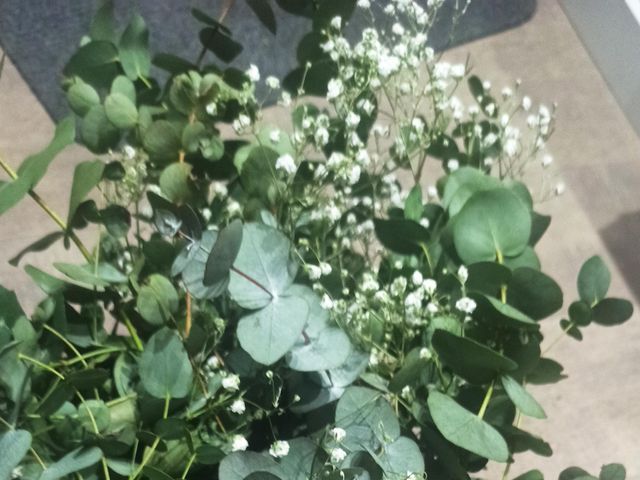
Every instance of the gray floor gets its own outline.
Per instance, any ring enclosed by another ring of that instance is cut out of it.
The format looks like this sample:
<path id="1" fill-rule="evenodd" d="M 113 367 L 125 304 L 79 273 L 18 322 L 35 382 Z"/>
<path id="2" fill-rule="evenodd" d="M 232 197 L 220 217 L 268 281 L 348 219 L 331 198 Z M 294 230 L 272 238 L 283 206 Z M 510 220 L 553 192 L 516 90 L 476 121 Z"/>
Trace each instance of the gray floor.
<path id="1" fill-rule="evenodd" d="M 515 78 L 523 78 L 523 87 L 535 100 L 559 103 L 557 131 L 550 143 L 558 168 L 568 187 L 565 195 L 540 207 L 554 216 L 551 229 L 538 248 L 544 267 L 564 287 L 567 305 L 576 295 L 575 278 L 582 261 L 594 253 L 601 253 L 612 267 L 613 275 L 612 294 L 632 298 L 637 307 L 640 294 L 640 193 L 640 142 L 627 122 L 555 0 L 540 0 L 538 11 L 532 21 L 520 28 L 449 51 L 446 57 L 463 61 L 469 52 L 477 73 L 497 86 L 512 83 Z M 547 410 L 549 418 L 544 421 L 527 420 L 524 426 L 550 441 L 555 453 L 550 459 L 528 455 L 520 455 L 512 476 L 529 468 L 538 468 L 553 480 L 564 466 L 578 464 L 597 474 L 601 464 L 616 461 L 626 464 L 630 480 L 640 480 L 640 323 L 635 316 L 628 324 L 615 328 L 588 327 L 583 343 L 565 338 L 550 354 L 564 365 L 569 378 L 552 388 L 540 387 L 531 390 Z M 50 120 L 9 62 L 0 83 L 0 154 L 14 165 L 47 142 L 53 130 Z M 0 218 L 0 259 L 9 258 L 24 244 L 54 230 L 54 225 L 27 199 L 19 208 Z M 75 162 L 89 159 L 91 155 L 77 147 L 66 152 L 51 168 L 47 181 L 37 189 L 59 212 L 66 211 L 69 181 Z M 16 291 L 27 308 L 32 308 L 39 296 L 21 270 L 0 261 L 0 283 Z M 52 260 L 73 259 L 74 255 L 58 246 L 44 254 L 29 256 L 28 262 L 46 269 Z M 557 321 L 549 321 L 544 328 L 552 339 L 558 332 Z M 499 469 L 491 469 L 486 478 L 500 478 Z"/>

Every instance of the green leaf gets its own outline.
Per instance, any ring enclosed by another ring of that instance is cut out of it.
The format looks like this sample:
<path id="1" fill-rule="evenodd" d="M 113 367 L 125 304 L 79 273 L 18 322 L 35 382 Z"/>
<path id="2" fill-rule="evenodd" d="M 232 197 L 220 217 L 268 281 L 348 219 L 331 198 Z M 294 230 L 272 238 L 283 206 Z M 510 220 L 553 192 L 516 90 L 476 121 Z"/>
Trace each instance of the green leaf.
<path id="1" fill-rule="evenodd" d="M 115 43 L 116 39 L 116 27 L 113 12 L 113 4 L 112 0 L 103 0 L 94 17 L 90 27 L 90 35 L 93 40 L 102 40 Z"/>
<path id="2" fill-rule="evenodd" d="M 447 440 L 455 445 L 488 459 L 500 462 L 507 462 L 509 455 L 508 447 L 504 439 L 497 430 L 474 414 L 462 407 L 455 401 L 446 395 L 436 391 L 431 391 L 427 400 L 430 413 L 437 428 Z"/>
<path id="3" fill-rule="evenodd" d="M 173 477 L 158 468 L 149 465 L 145 465 L 143 469 L 144 476 L 150 480 L 173 480 Z"/>
<path id="4" fill-rule="evenodd" d="M 144 19 L 136 13 L 133 17 L 121 37 L 118 50 L 121 64 L 125 73 L 130 80 L 135 80 L 140 77 L 144 78 L 148 76 L 150 71 L 151 61 L 148 44 L 149 34 Z"/>
<path id="5" fill-rule="evenodd" d="M 372 450 L 370 452 L 377 463 L 384 471 L 389 478 L 393 478 L 399 472 L 409 472 L 418 475 L 424 472 L 425 465 L 423 456 L 417 444 L 412 440 L 406 437 L 399 437 L 397 440 L 383 447 L 382 453 L 376 455 Z"/>
<path id="6" fill-rule="evenodd" d="M 598 256 L 593 256 L 584 263 L 581 268 L 577 279 L 578 290 L 581 300 L 592 306 L 596 304 L 601 300 L 605 298 L 609 288 L 611 280 L 611 275 L 603 260 Z"/>
<path id="7" fill-rule="evenodd" d="M 177 162 L 169 165 L 163 170 L 159 180 L 159 184 L 162 192 L 168 200 L 176 204 L 180 204 L 187 203 L 194 195 L 195 186 L 191 178 L 192 165 L 184 162 Z"/>
<path id="8" fill-rule="evenodd" d="M 139 369 L 142 385 L 149 394 L 159 399 L 172 398 L 182 398 L 187 396 L 193 383 L 193 370 L 186 351 L 182 342 L 176 333 L 167 328 L 163 328 L 152 335 L 147 343 L 139 361 Z"/>
<path id="9" fill-rule="evenodd" d="M 471 296 L 476 299 L 478 306 L 478 311 L 487 316 L 490 321 L 497 324 L 509 326 L 517 328 L 525 328 L 536 329 L 539 327 L 537 323 L 525 314 L 508 304 L 503 303 L 494 297 L 485 295 L 482 299 L 475 295 Z"/>
<path id="10" fill-rule="evenodd" d="M 67 99 L 73 112 L 80 116 L 87 114 L 91 107 L 100 104 L 100 97 L 94 88 L 80 79 L 69 88 L 67 92 Z"/>
<path id="11" fill-rule="evenodd" d="M 388 389 L 392 392 L 399 393 L 406 386 L 418 382 L 422 373 L 430 360 L 423 358 L 421 358 L 420 353 L 421 348 L 416 347 L 407 354 L 401 367 L 390 380 Z"/>
<path id="12" fill-rule="evenodd" d="M 293 285 L 288 289 L 287 294 L 297 296 L 305 300 L 309 309 L 308 320 L 304 328 L 304 333 L 299 337 L 287 356 L 287 365 L 293 370 L 310 372 L 337 368 L 343 364 L 352 352 L 351 344 L 348 337 L 341 329 L 328 326 L 328 311 L 322 308 L 318 296 L 308 287 L 300 285 Z"/>
<path id="13" fill-rule="evenodd" d="M 527 245 L 531 229 L 531 217 L 527 206 L 510 190 L 502 188 L 490 190 L 473 194 L 455 218 L 453 228 L 453 238 L 456 249 L 463 262 L 469 264 L 480 261 L 490 261 L 501 257 L 516 256 L 522 252 Z"/>
<path id="14" fill-rule="evenodd" d="M 429 231 L 419 224 L 412 220 L 402 219 L 374 219 L 374 224 L 376 236 L 385 247 L 396 253 L 407 255 L 415 254 L 416 255 L 421 254 L 421 244 L 425 244 L 429 241 L 430 237 Z"/>
<path id="15" fill-rule="evenodd" d="M 21 201 L 30 189 L 28 182 L 25 179 L 19 178 L 13 181 L 0 184 L 0 216 Z"/>
<path id="16" fill-rule="evenodd" d="M 24 248 L 18 253 L 10 259 L 8 263 L 13 266 L 17 266 L 22 258 L 29 252 L 38 252 L 46 250 L 48 248 L 58 240 L 64 236 L 64 233 L 60 231 L 56 231 L 50 233 L 30 244 Z"/>
<path id="17" fill-rule="evenodd" d="M 582 301 L 574 301 L 569 307 L 568 311 L 570 320 L 577 325 L 582 327 L 587 326 L 591 323 L 592 317 L 592 310 L 589 305 Z"/>
<path id="18" fill-rule="evenodd" d="M 110 422 L 110 412 L 103 400 L 90 399 L 82 403 L 78 408 L 78 419 L 87 432 L 94 432 L 93 422 L 95 421 L 95 424 L 99 432 L 103 433 L 108 429 Z"/>
<path id="19" fill-rule="evenodd" d="M 106 153 L 108 150 L 116 145 L 120 137 L 120 133 L 117 129 L 109 120 L 102 105 L 97 105 L 92 107 L 83 119 L 80 128 L 80 135 L 83 142 L 93 153 Z"/>
<path id="20" fill-rule="evenodd" d="M 307 480 L 314 477 L 312 473 L 312 467 L 318 455 L 318 446 L 314 441 L 308 438 L 296 438 L 289 441 L 290 450 L 288 454 L 279 461 L 281 472 L 277 478 L 284 480 Z"/>
<path id="21" fill-rule="evenodd" d="M 178 159 L 179 152 L 182 146 L 180 136 L 174 127 L 169 121 L 163 120 L 159 120 L 152 123 L 146 130 L 143 137 L 143 144 L 145 149 L 150 156 L 152 160 L 162 162 Z"/>
<path id="22" fill-rule="evenodd" d="M 347 433 L 343 443 L 346 448 L 353 450 L 360 450 L 364 447 L 378 449 L 380 445 L 393 442 L 400 437 L 400 427 L 396 416 L 392 408 L 379 392 L 368 388 L 360 387 L 348 387 L 336 405 L 335 422 L 336 426 L 343 428 Z"/>
<path id="23" fill-rule="evenodd" d="M 544 480 L 544 477 L 542 473 L 538 470 L 531 470 L 527 472 L 520 475 L 513 480 Z"/>
<path id="24" fill-rule="evenodd" d="M 112 284 L 126 283 L 127 277 L 110 264 L 106 263 L 99 263 L 96 269 L 96 265 L 76 265 L 58 262 L 54 263 L 54 267 L 71 279 L 79 283 L 99 287 L 105 287 Z"/>
<path id="25" fill-rule="evenodd" d="M 72 473 L 85 469 L 94 465 L 102 459 L 103 455 L 100 449 L 95 446 L 90 448 L 79 448 L 71 452 L 55 463 L 48 466 L 39 478 L 39 480 L 55 480 L 66 477 Z"/>
<path id="26" fill-rule="evenodd" d="M 509 304 L 528 315 L 535 320 L 541 320 L 551 315 L 560 309 L 563 303 L 563 293 L 561 288 L 552 278 L 537 270 L 526 267 L 521 267 L 514 271 L 507 287 L 507 296 Z"/>
<path id="27" fill-rule="evenodd" d="M 271 6 L 267 0 L 246 0 L 248 5 L 260 21 L 274 36 L 277 32 L 277 25 L 275 15 Z"/>
<path id="28" fill-rule="evenodd" d="M 502 384 L 507 394 L 517 408 L 525 415 L 535 418 L 542 419 L 546 418 L 546 415 L 543 409 L 535 399 L 526 391 L 524 387 L 511 377 L 507 375 L 502 375 L 501 380 Z"/>
<path id="29" fill-rule="evenodd" d="M 626 476 L 626 470 L 624 466 L 620 464 L 610 464 L 602 466 L 599 476 L 599 480 L 625 480 Z"/>
<path id="30" fill-rule="evenodd" d="M 99 182 L 102 178 L 105 166 L 103 162 L 99 160 L 94 160 L 80 163 L 75 167 L 70 197 L 69 208 L 67 218 L 67 223 L 70 224 L 74 216 L 79 205 Z"/>
<path id="31" fill-rule="evenodd" d="M 558 480 L 598 480 L 597 478 L 591 475 L 587 472 L 581 468 L 577 467 L 569 467 L 561 472 Z"/>
<path id="32" fill-rule="evenodd" d="M 255 472 L 263 472 L 270 473 L 278 478 L 278 475 L 281 471 L 279 466 L 274 459 L 256 452 L 233 452 L 222 460 L 219 467 L 218 476 L 220 480 L 244 480 L 250 475 Z"/>
<path id="33" fill-rule="evenodd" d="M 541 358 L 533 371 L 527 375 L 527 381 L 532 384 L 544 384 L 555 383 L 567 377 L 563 373 L 563 366 L 554 360 L 547 358 Z"/>
<path id="34" fill-rule="evenodd" d="M 23 430 L 11 430 L 0 434 L 0 480 L 6 480 L 11 479 L 14 468 L 18 466 L 29 450 L 32 438 L 30 432 Z"/>
<path id="35" fill-rule="evenodd" d="M 295 267 L 290 261 L 290 242 L 281 232 L 276 229 L 260 223 L 246 223 L 244 227 L 242 241 L 235 263 L 235 269 L 250 277 L 253 281 L 233 271 L 230 278 L 229 289 L 232 298 L 241 306 L 249 309 L 262 308 L 270 302 L 273 296 L 278 296 L 284 293 L 292 283 L 295 276 Z M 265 290 L 257 286 L 255 282 L 261 285 Z"/>
<path id="36" fill-rule="evenodd" d="M 66 379 L 67 384 L 71 385 L 76 389 L 84 391 L 102 387 L 105 381 L 109 380 L 109 373 L 107 370 L 99 368 L 79 370 L 67 374 Z"/>
<path id="37" fill-rule="evenodd" d="M 138 119 L 138 113 L 135 105 L 128 97 L 121 93 L 112 93 L 105 98 L 104 106 L 106 115 L 110 122 L 118 128 L 121 129 L 129 129 L 136 126 Z"/>
<path id="38" fill-rule="evenodd" d="M 104 88 L 108 88 L 113 80 L 119 73 L 118 63 L 118 52 L 114 44 L 108 41 L 94 40 L 80 47 L 73 55 L 63 70 L 64 75 L 68 77 L 80 77 L 86 82 L 95 87 Z"/>
<path id="39" fill-rule="evenodd" d="M 136 91 L 135 86 L 130 79 L 123 75 L 118 75 L 114 80 L 111 86 L 111 94 L 120 94 L 126 97 L 131 103 L 135 105 L 136 101 Z"/>
<path id="40" fill-rule="evenodd" d="M 517 369 L 518 365 L 513 361 L 484 345 L 472 339 L 458 336 L 443 330 L 436 330 L 432 338 L 432 343 L 441 360 L 458 375 L 470 382 L 476 384 L 485 384 L 490 382 L 499 374 Z"/>
<path id="41" fill-rule="evenodd" d="M 136 306 L 141 316 L 149 323 L 153 325 L 164 325 L 169 321 L 178 309 L 179 301 L 178 295 L 172 283 L 164 276 L 157 274 L 152 274 L 140 288 L 136 302 Z"/>
<path id="42" fill-rule="evenodd" d="M 58 124 L 55 130 L 54 137 L 46 148 L 39 153 L 31 155 L 25 159 L 18 169 L 17 172 L 19 178 L 27 183 L 29 189 L 35 187 L 39 181 L 43 178 L 49 166 L 54 159 L 61 151 L 74 142 L 75 138 L 75 123 L 72 117 L 67 117 Z"/>
<path id="43" fill-rule="evenodd" d="M 289 296 L 285 295 L 274 297 L 268 305 L 241 318 L 238 324 L 237 335 L 241 346 L 256 362 L 266 365 L 271 365 L 281 358 L 290 350 L 301 335 L 309 314 L 309 308 L 305 300 L 296 296 Z"/>
<path id="44" fill-rule="evenodd" d="M 411 190 L 405 201 L 404 208 L 404 215 L 406 219 L 415 221 L 417 222 L 421 219 L 423 211 L 422 198 L 422 190 L 420 185 L 415 185 Z"/>
<path id="45" fill-rule="evenodd" d="M 234 40 L 231 36 L 217 27 L 206 27 L 200 31 L 199 37 L 202 44 L 205 48 L 211 51 L 221 60 L 226 63 L 233 61 L 242 51 L 243 49 L 242 45 Z"/>
<path id="46" fill-rule="evenodd" d="M 624 299 L 614 298 L 606 298 L 598 302 L 592 310 L 592 320 L 596 323 L 606 326 L 618 325 L 623 323 L 631 317 L 633 313 L 633 305 L 628 301 Z"/>
<path id="47" fill-rule="evenodd" d="M 220 231 L 216 241 L 208 257 L 204 273 L 203 282 L 205 286 L 210 286 L 228 278 L 241 246 L 243 235 L 243 225 L 241 221 L 236 219 Z"/>
<path id="48" fill-rule="evenodd" d="M 472 195 L 477 192 L 495 189 L 500 186 L 500 181 L 496 178 L 485 174 L 476 168 L 468 167 L 462 167 L 448 175 L 444 188 L 442 199 L 442 204 L 448 212 L 451 217 L 455 216 L 463 207 Z"/>

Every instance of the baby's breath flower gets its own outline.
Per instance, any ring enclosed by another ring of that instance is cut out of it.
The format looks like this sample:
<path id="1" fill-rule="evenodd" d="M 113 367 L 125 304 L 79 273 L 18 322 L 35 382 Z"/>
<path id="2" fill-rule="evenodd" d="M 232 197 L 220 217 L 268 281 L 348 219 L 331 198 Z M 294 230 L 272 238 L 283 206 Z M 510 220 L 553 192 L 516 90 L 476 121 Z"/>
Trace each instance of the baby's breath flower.
<path id="1" fill-rule="evenodd" d="M 290 448 L 289 443 L 286 441 L 276 440 L 271 446 L 269 450 L 270 455 L 276 458 L 281 458 L 287 456 L 289 452 Z"/>
<path id="2" fill-rule="evenodd" d="M 344 90 L 344 86 L 341 80 L 336 78 L 329 80 L 327 87 L 327 94 L 326 96 L 327 100 L 333 100 L 337 98 L 342 94 Z"/>
<path id="3" fill-rule="evenodd" d="M 222 387 L 229 391 L 235 391 L 239 390 L 240 380 L 239 376 L 235 374 L 230 374 L 222 379 Z"/>
<path id="4" fill-rule="evenodd" d="M 338 30 L 341 29 L 342 25 L 342 19 L 340 16 L 336 16 L 332 18 L 330 22 L 331 27 Z"/>
<path id="5" fill-rule="evenodd" d="M 422 287 L 427 294 L 432 296 L 435 292 L 437 288 L 437 283 L 434 279 L 430 278 L 426 278 L 422 283 Z"/>
<path id="6" fill-rule="evenodd" d="M 427 348 L 421 348 L 419 352 L 419 358 L 421 359 L 428 360 L 432 358 L 432 354 L 430 350 Z"/>
<path id="7" fill-rule="evenodd" d="M 306 265 L 306 269 L 310 280 L 317 280 L 321 277 L 322 273 L 321 269 L 319 266 L 313 265 L 308 265 L 310 264 Z"/>
<path id="8" fill-rule="evenodd" d="M 416 271 L 413 272 L 411 279 L 412 279 L 412 283 L 416 286 L 420 286 L 421 285 L 423 281 L 423 277 L 421 272 L 416 270 Z"/>
<path id="9" fill-rule="evenodd" d="M 461 265 L 458 270 L 457 273 L 458 278 L 463 285 L 468 279 L 468 270 L 465 265 Z"/>
<path id="10" fill-rule="evenodd" d="M 449 159 L 447 163 L 447 167 L 451 172 L 458 170 L 459 166 L 459 161 L 456 159 Z"/>
<path id="11" fill-rule="evenodd" d="M 287 174 L 291 175 L 295 173 L 297 169 L 297 167 L 293 158 L 290 154 L 285 154 L 278 157 L 276 161 L 276 165 L 275 166 L 276 170 L 284 170 Z"/>
<path id="12" fill-rule="evenodd" d="M 281 134 L 280 130 L 276 129 L 273 129 L 269 134 L 269 138 L 272 143 L 278 143 L 280 140 Z"/>
<path id="13" fill-rule="evenodd" d="M 455 305 L 457 309 L 465 313 L 470 314 L 476 309 L 476 302 L 472 299 L 467 297 L 463 297 L 457 301 Z"/>
<path id="14" fill-rule="evenodd" d="M 322 298 L 321 301 L 321 307 L 326 310 L 330 310 L 334 308 L 334 303 L 330 296 L 329 295 L 325 293 Z"/>
<path id="15" fill-rule="evenodd" d="M 566 188 L 566 185 L 563 183 L 565 182 L 561 182 L 557 183 L 554 189 L 554 192 L 556 196 L 560 196 L 561 195 L 565 192 Z"/>
<path id="16" fill-rule="evenodd" d="M 245 412 L 246 408 L 245 402 L 241 399 L 236 399 L 231 405 L 229 410 L 233 413 L 241 415 Z"/>
<path id="17" fill-rule="evenodd" d="M 332 448 L 330 456 L 331 462 L 335 464 L 340 463 L 346 458 L 347 454 L 342 448 L 337 447 L 333 449 Z"/>
<path id="18" fill-rule="evenodd" d="M 280 88 L 280 81 L 277 77 L 273 76 L 268 76 L 265 82 L 268 87 L 275 90 Z"/>
<path id="19" fill-rule="evenodd" d="M 371 4 L 369 0 L 358 0 L 357 5 L 357 6 L 361 8 L 366 9 L 370 8 Z"/>
<path id="20" fill-rule="evenodd" d="M 259 81 L 260 79 L 260 73 L 258 67 L 254 64 L 250 64 L 250 66 L 245 72 L 245 73 L 250 80 L 255 83 Z"/>
<path id="21" fill-rule="evenodd" d="M 249 447 L 248 442 L 246 438 L 244 436 L 240 435 L 234 435 L 232 439 L 232 451 L 244 451 Z"/>
<path id="22" fill-rule="evenodd" d="M 542 166 L 546 168 L 546 167 L 550 166 L 553 162 L 553 158 L 551 155 L 547 154 L 546 153 L 543 157 L 541 162 Z"/>
<path id="23" fill-rule="evenodd" d="M 525 111 L 529 111 L 532 105 L 532 102 L 530 97 L 526 96 L 525 95 L 522 99 L 521 105 L 522 107 Z"/>
<path id="24" fill-rule="evenodd" d="M 336 427 L 330 430 L 330 432 L 331 436 L 338 442 L 339 442 L 343 441 L 346 436 L 346 431 L 340 427 Z"/>

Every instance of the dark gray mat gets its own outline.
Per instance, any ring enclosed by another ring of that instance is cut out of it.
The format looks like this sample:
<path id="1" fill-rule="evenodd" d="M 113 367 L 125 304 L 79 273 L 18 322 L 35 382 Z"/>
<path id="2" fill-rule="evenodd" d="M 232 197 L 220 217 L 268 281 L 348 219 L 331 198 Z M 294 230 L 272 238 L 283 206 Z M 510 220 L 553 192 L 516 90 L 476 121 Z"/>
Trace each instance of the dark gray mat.
<path id="1" fill-rule="evenodd" d="M 60 89 L 61 71 L 82 37 L 88 30 L 95 8 L 92 1 L 38 0 L 1 0 L 0 5 L 0 44 L 52 118 L 59 119 L 69 111 Z M 310 29 L 308 21 L 288 14 L 274 6 L 278 20 L 278 32 L 275 37 L 263 27 L 243 1 L 237 1 L 225 22 L 245 48 L 232 64 L 244 69 L 251 63 L 257 64 L 264 76 L 271 74 L 282 76 L 295 66 L 295 48 L 302 35 Z M 150 44 L 154 53 L 169 52 L 195 60 L 201 47 L 197 34 L 201 26 L 190 14 L 192 6 L 210 12 L 216 12 L 222 2 L 209 0 L 141 0 L 137 2 L 126 0 L 114 0 L 116 14 L 122 25 L 134 8 L 138 8 L 148 24 L 151 34 Z M 438 50 L 485 36 L 519 25 L 529 19 L 535 10 L 536 0 L 473 0 L 466 14 L 462 18 L 451 43 L 449 26 L 455 0 L 446 0 L 440 21 L 435 25 L 430 42 Z"/>

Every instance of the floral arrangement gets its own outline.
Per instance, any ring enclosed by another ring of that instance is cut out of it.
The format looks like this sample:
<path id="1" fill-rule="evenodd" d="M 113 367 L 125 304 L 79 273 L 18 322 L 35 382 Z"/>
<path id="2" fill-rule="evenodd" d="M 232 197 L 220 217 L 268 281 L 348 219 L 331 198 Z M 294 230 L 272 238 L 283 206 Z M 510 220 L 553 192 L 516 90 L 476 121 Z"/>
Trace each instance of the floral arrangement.
<path id="1" fill-rule="evenodd" d="M 533 104 L 516 83 L 495 93 L 490 83 L 472 75 L 468 64 L 449 65 L 427 45 L 441 1 L 301 1 L 277 0 L 277 8 L 309 19 L 310 29 L 298 48 L 299 67 L 282 79 L 264 75 L 252 64 L 244 71 L 226 66 L 243 49 L 224 23 L 228 7 L 218 20 L 196 9 L 203 49 L 196 63 L 166 53 L 151 57 L 145 20 L 135 15 L 121 34 L 115 28 L 109 1 L 99 9 L 90 31 L 64 69 L 64 87 L 72 115 L 60 123 L 49 146 L 25 160 L 16 171 L 0 160 L 10 179 L 0 186 L 0 214 L 30 195 L 60 228 L 16 255 L 13 263 L 60 240 L 79 249 L 84 264 L 54 263 L 51 270 L 23 267 L 45 296 L 32 315 L 27 315 L 10 289 L 0 289 L 0 479 L 218 478 L 222 480 L 390 479 L 465 479 L 479 475 L 489 461 L 503 463 L 505 480 L 516 455 L 524 450 L 551 456 L 549 444 L 519 427 L 522 415 L 543 419 L 546 413 L 525 387 L 562 380 L 562 366 L 543 351 L 540 322 L 562 310 L 564 292 L 542 269 L 534 248 L 551 220 L 538 212 L 523 175 L 540 177 L 539 199 L 563 192 L 562 184 L 553 185 L 545 145 L 554 128 L 554 108 Z M 578 294 L 560 323 L 563 332 L 579 340 L 588 324 L 617 325 L 633 314 L 629 301 L 607 297 L 611 274 L 596 255 L 578 270 Z M 58 152 L 77 140 L 99 157 L 76 165 L 66 220 L 51 210 L 35 189 Z M 276 10 L 266 0 L 246 0 L 268 30 L 276 31 Z M 371 21 L 353 42 L 342 32 L 352 15 L 363 15 Z M 291 115 L 288 125 L 267 122 L 269 101 Z M 99 230 L 98 244 L 89 249 L 75 233 L 89 227 Z M 599 479 L 624 479 L 624 467 L 613 463 L 602 468 Z M 563 471 L 559 479 L 595 478 L 576 466 Z M 535 469 L 517 479 L 542 479 Z M 165 83 L 151 76 L 161 69 L 168 75 Z M 426 175 L 439 165 L 438 178 Z"/>

